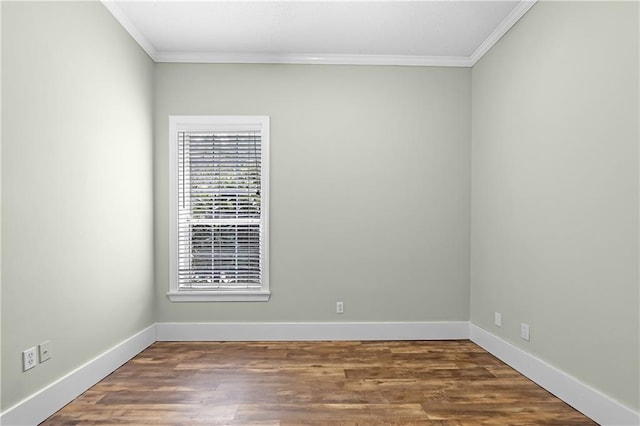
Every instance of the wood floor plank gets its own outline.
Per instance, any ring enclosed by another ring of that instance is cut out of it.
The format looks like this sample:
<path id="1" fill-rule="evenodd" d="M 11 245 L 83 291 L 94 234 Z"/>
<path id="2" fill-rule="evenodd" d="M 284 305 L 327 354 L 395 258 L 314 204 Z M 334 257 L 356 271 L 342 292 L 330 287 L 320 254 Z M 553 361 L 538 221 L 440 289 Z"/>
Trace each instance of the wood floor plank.
<path id="1" fill-rule="evenodd" d="M 470 341 L 391 341 L 341 342 L 157 342 L 45 421 L 45 426 L 74 425 L 260 425 L 266 426 L 307 425 L 434 425 L 444 426 L 491 425 L 595 425 L 592 421 L 512 369 Z"/>

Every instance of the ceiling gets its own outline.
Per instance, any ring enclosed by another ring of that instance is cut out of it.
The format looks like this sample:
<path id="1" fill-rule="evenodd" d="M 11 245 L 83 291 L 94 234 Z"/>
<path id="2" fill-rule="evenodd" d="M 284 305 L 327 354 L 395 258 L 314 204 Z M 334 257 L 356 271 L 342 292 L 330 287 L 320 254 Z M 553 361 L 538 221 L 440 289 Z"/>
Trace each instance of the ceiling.
<path id="1" fill-rule="evenodd" d="M 448 66 L 471 66 L 530 9 L 536 0 L 476 1 L 440 0 L 436 1 L 162 1 L 103 0 L 104 4 L 147 53 L 157 62 L 250 63 L 296 63 Z"/>

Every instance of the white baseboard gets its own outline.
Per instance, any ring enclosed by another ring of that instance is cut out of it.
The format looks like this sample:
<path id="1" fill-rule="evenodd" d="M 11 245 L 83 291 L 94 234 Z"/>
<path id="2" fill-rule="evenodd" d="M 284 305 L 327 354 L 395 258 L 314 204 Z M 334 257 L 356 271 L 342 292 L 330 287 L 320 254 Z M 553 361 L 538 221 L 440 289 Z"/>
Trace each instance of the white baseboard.
<path id="1" fill-rule="evenodd" d="M 317 340 L 446 340 L 469 339 L 469 334 L 468 322 L 359 322 L 337 323 L 157 323 L 157 341 L 297 341 L 304 340 L 308 341 Z"/>
<path id="2" fill-rule="evenodd" d="M 640 425 L 640 415 L 571 376 L 477 326 L 466 322 L 411 322 L 383 323 L 366 322 L 362 323 L 159 323 L 152 325 L 0 414 L 0 425 L 13 426 L 38 424 L 156 341 L 202 341 L 353 340 L 450 340 L 469 339 L 575 408 L 602 425 Z"/>
<path id="3" fill-rule="evenodd" d="M 0 414 L 0 425 L 11 426 L 36 425 L 43 421 L 95 384 L 156 341 L 156 324 L 150 326 L 83 365 L 51 384 Z"/>
<path id="4" fill-rule="evenodd" d="M 590 418 L 604 426 L 640 425 L 640 415 L 573 377 L 540 359 L 505 341 L 470 322 L 469 331 L 471 340 L 507 364 Z"/>

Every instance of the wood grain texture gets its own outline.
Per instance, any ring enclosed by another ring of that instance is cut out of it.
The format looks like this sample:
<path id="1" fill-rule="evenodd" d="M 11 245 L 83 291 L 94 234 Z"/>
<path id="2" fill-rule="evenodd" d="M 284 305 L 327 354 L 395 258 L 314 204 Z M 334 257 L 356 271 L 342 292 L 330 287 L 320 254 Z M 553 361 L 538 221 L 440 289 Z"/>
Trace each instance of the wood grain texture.
<path id="1" fill-rule="evenodd" d="M 469 341 L 408 341 L 342 342 L 157 342 L 48 419 L 43 425 L 129 424 L 134 425 L 435 425 L 595 425 L 592 421 Z"/>

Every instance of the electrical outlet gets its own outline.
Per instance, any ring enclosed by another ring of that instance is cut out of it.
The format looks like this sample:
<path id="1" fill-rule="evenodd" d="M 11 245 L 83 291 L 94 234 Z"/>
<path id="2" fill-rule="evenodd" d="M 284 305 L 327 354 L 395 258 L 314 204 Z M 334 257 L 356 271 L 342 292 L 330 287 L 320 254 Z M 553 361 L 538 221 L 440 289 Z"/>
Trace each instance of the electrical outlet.
<path id="1" fill-rule="evenodd" d="M 530 327 L 529 325 L 525 323 L 521 323 L 521 337 L 523 340 L 530 341 Z"/>
<path id="2" fill-rule="evenodd" d="M 42 363 L 51 358 L 51 341 L 46 341 L 38 345 L 39 351 L 39 362 Z"/>
<path id="3" fill-rule="evenodd" d="M 344 313 L 344 306 L 343 302 L 340 301 L 336 303 L 336 313 L 340 314 Z"/>
<path id="4" fill-rule="evenodd" d="M 494 312 L 494 322 L 495 326 L 500 327 L 501 327 L 501 313 L 497 312 Z"/>
<path id="5" fill-rule="evenodd" d="M 22 352 L 23 358 L 23 371 L 26 371 L 36 366 L 36 349 L 37 348 L 33 347 L 31 348 L 26 350 Z"/>

